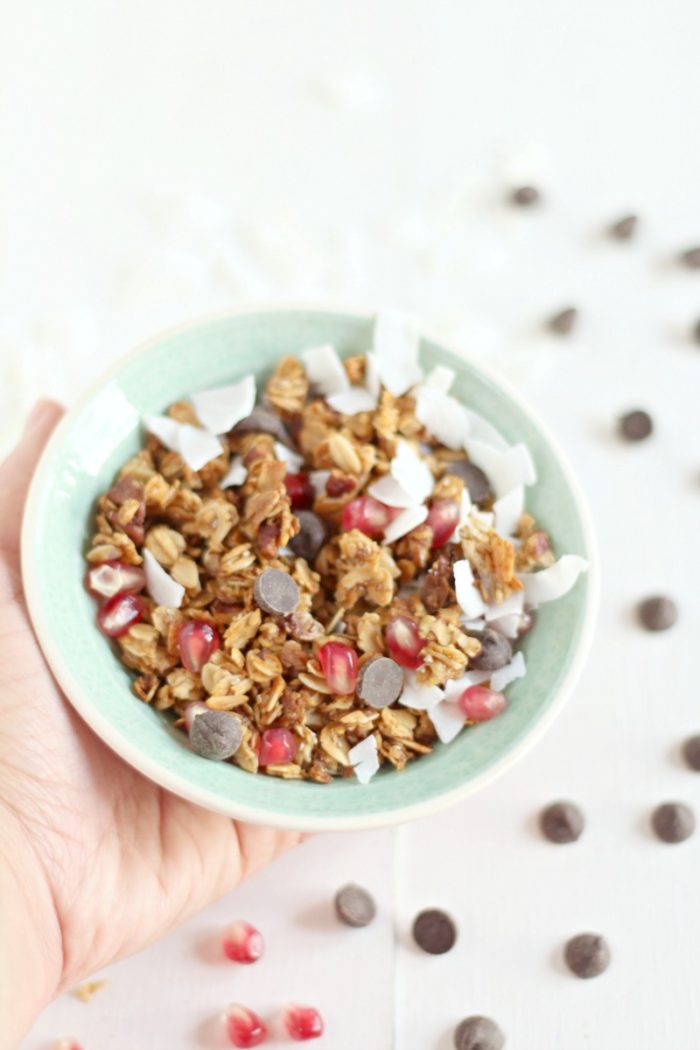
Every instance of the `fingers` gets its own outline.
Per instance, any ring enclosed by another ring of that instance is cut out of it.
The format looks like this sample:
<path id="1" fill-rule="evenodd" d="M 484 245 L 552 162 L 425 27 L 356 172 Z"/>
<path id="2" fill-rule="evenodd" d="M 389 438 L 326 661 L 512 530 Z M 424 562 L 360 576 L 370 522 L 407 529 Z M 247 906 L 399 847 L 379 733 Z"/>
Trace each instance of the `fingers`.
<path id="1" fill-rule="evenodd" d="M 34 471 L 47 440 L 65 411 L 61 406 L 50 400 L 41 400 L 34 407 L 28 418 L 24 431 L 17 446 L 0 467 L 0 487 L 4 511 L 0 523 L 0 548 L 14 552 L 18 550 L 22 515 L 27 492 Z"/>

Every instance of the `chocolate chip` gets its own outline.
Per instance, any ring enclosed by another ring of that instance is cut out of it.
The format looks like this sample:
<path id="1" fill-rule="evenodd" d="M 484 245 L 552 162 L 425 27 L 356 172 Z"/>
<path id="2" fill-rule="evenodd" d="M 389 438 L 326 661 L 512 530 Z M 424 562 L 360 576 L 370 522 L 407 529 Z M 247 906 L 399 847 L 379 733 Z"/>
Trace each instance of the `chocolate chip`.
<path id="1" fill-rule="evenodd" d="M 192 748 L 198 755 L 211 760 L 224 760 L 235 754 L 239 747 L 242 739 L 242 726 L 238 717 L 222 711 L 211 710 L 200 712 L 194 716 L 189 735 L 190 744 Z"/>
<path id="2" fill-rule="evenodd" d="M 371 895 L 359 885 L 350 883 L 338 891 L 335 898 L 335 907 L 338 918 L 347 925 L 357 928 L 364 927 L 372 922 L 376 914 L 376 905 Z"/>
<path id="3" fill-rule="evenodd" d="M 327 540 L 329 532 L 327 523 L 312 511 L 302 510 L 295 512 L 300 524 L 300 532 L 290 540 L 289 546 L 297 556 L 305 559 L 309 564 L 313 564 L 318 553 Z"/>
<path id="4" fill-rule="evenodd" d="M 299 601 L 299 587 L 288 573 L 278 569 L 268 568 L 259 574 L 254 582 L 253 596 L 258 606 L 264 611 L 274 615 L 288 615 L 296 609 Z"/>
<path id="5" fill-rule="evenodd" d="M 630 214 L 617 221 L 611 226 L 610 231 L 612 236 L 620 240 L 630 240 L 636 232 L 638 224 L 638 218 L 635 214 Z"/>
<path id="6" fill-rule="evenodd" d="M 630 441 L 634 442 L 643 440 L 650 436 L 653 431 L 653 420 L 645 410 L 637 409 L 628 412 L 619 419 L 619 429 L 620 435 Z"/>
<path id="7" fill-rule="evenodd" d="M 680 257 L 682 263 L 689 268 L 694 269 L 700 269 L 700 247 L 694 247 L 696 248 L 689 249 L 683 252 Z"/>
<path id="8" fill-rule="evenodd" d="M 583 933 L 569 940 L 565 947 L 565 962 L 573 974 L 580 978 L 587 979 L 599 976 L 608 968 L 610 961 L 610 949 L 605 939 L 600 934 Z"/>
<path id="9" fill-rule="evenodd" d="M 578 310 L 574 307 L 569 307 L 564 309 L 552 317 L 549 322 L 550 329 L 557 334 L 566 335 L 570 334 L 572 331 L 578 316 Z"/>
<path id="10" fill-rule="evenodd" d="M 492 1020 L 483 1016 L 472 1016 L 461 1021 L 454 1031 L 453 1039 L 455 1050 L 502 1050 L 505 1044 L 505 1037 L 499 1026 Z"/>
<path id="11" fill-rule="evenodd" d="M 679 802 L 668 802 L 657 807 L 652 814 L 652 826 L 658 838 L 667 843 L 675 844 L 686 840 L 694 833 L 696 823 L 694 813 L 686 804 Z"/>
<path id="12" fill-rule="evenodd" d="M 237 434 L 256 432 L 268 434 L 274 437 L 287 446 L 291 445 L 290 436 L 280 418 L 272 411 L 261 405 L 256 405 L 250 415 L 239 421 L 233 429 L 232 433 Z"/>
<path id="13" fill-rule="evenodd" d="M 689 738 L 683 746 L 683 756 L 689 768 L 700 773 L 700 735 Z"/>
<path id="14" fill-rule="evenodd" d="M 577 841 L 580 837 L 584 829 L 584 818 L 582 812 L 575 804 L 565 801 L 558 801 L 547 806 L 540 814 L 539 822 L 542 833 L 549 841 L 558 844 L 566 844 Z"/>
<path id="15" fill-rule="evenodd" d="M 700 343 L 700 320 L 698 320 L 695 325 L 693 329 L 693 337 L 696 342 Z"/>
<path id="16" fill-rule="evenodd" d="M 674 626 L 678 618 L 678 608 L 671 598 L 661 596 L 653 596 L 642 601 L 638 606 L 638 614 L 640 622 L 647 630 L 655 632 L 666 630 Z"/>
<path id="17" fill-rule="evenodd" d="M 512 647 L 510 641 L 500 632 L 492 628 L 487 627 L 482 631 L 469 633 L 480 641 L 482 648 L 478 655 L 469 659 L 469 669 L 488 671 L 495 671 L 503 667 L 512 660 Z"/>
<path id="18" fill-rule="evenodd" d="M 372 708 L 379 709 L 386 707 L 395 702 L 401 694 L 404 684 L 404 674 L 402 669 L 391 657 L 377 656 L 365 663 L 361 668 L 356 691 L 359 698 Z"/>
<path id="19" fill-rule="evenodd" d="M 471 500 L 476 503 L 480 503 L 486 500 L 491 494 L 490 486 L 487 476 L 480 468 L 466 460 L 457 460 L 448 463 L 446 473 L 460 477 L 467 487 Z"/>
<path id="20" fill-rule="evenodd" d="M 512 203 L 522 206 L 531 206 L 541 202 L 541 194 L 534 186 L 526 185 L 514 189 L 511 194 L 511 199 Z"/>
<path id="21" fill-rule="evenodd" d="M 443 954 L 449 951 L 454 946 L 457 936 L 456 926 L 450 916 L 438 909 L 428 909 L 418 914 L 413 925 L 413 936 L 416 943 L 424 952 L 431 954 Z"/>

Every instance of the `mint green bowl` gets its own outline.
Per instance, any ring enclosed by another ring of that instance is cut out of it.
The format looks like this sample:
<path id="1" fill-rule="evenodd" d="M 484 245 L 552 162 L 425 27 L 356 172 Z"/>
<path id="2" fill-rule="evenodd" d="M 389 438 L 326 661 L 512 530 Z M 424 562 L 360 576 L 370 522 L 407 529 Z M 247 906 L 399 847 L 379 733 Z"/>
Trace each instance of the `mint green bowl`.
<path id="1" fill-rule="evenodd" d="M 396 823 L 446 806 L 483 786 L 514 762 L 541 734 L 571 690 L 586 655 L 592 631 L 597 596 L 595 547 L 586 510 L 576 484 L 550 436 L 513 394 L 468 361 L 425 338 L 421 350 L 423 365 L 446 364 L 457 372 L 453 393 L 494 424 L 510 442 L 525 441 L 535 460 L 540 481 L 528 491 L 527 506 L 551 533 L 556 551 L 584 555 L 592 566 L 566 597 L 540 610 L 536 626 L 523 644 L 529 673 L 509 688 L 509 706 L 499 718 L 473 728 L 399 772 L 385 768 L 365 787 L 352 779 L 340 779 L 327 786 L 247 774 L 231 764 L 207 761 L 192 753 L 164 716 L 136 699 L 130 691 L 130 676 L 95 627 L 95 605 L 83 588 L 84 556 L 96 496 L 109 486 L 117 469 L 143 443 L 140 418 L 198 390 L 229 383 L 252 371 L 262 379 L 282 354 L 297 354 L 309 346 L 331 342 L 342 355 L 364 351 L 370 347 L 372 318 L 323 311 L 272 310 L 241 313 L 192 325 L 161 336 L 125 358 L 80 400 L 59 426 L 42 459 L 31 488 L 23 527 L 23 571 L 27 600 L 37 635 L 57 680 L 81 716 L 108 745 L 140 771 L 169 790 L 203 806 L 237 818 L 277 826 L 312 830 L 361 828 Z"/>

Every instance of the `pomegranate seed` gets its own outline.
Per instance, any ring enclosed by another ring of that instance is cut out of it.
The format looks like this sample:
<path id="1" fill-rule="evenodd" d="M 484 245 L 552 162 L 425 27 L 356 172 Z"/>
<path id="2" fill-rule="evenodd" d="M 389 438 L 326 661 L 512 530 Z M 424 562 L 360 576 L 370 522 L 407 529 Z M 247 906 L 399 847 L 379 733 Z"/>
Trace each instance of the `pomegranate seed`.
<path id="1" fill-rule="evenodd" d="M 180 629 L 178 635 L 178 645 L 183 665 L 188 670 L 198 674 L 220 645 L 220 639 L 218 633 L 214 627 L 206 621 L 192 620 L 185 623 Z"/>
<path id="2" fill-rule="evenodd" d="M 141 619 L 144 611 L 144 602 L 138 595 L 118 593 L 107 600 L 97 613 L 98 628 L 108 637 L 119 637 L 127 633 L 130 627 Z"/>
<path id="3" fill-rule="evenodd" d="M 369 495 L 364 495 L 352 500 L 344 507 L 342 519 L 343 532 L 358 529 L 365 534 L 371 537 L 377 537 L 383 532 L 394 516 L 393 510 Z"/>
<path id="4" fill-rule="evenodd" d="M 427 519 L 427 523 L 433 531 L 432 548 L 442 547 L 449 540 L 458 524 L 460 515 L 460 508 L 457 502 L 452 500 L 437 500 L 430 508 Z"/>
<path id="5" fill-rule="evenodd" d="M 346 494 L 350 492 L 355 488 L 356 484 L 355 480 L 351 478 L 346 478 L 330 476 L 326 483 L 325 489 L 328 496 L 335 498 Z"/>
<path id="6" fill-rule="evenodd" d="M 489 688 L 479 685 L 475 685 L 466 689 L 459 697 L 459 705 L 468 721 L 475 722 L 481 722 L 492 719 L 503 711 L 507 703 L 504 695 Z"/>
<path id="7" fill-rule="evenodd" d="M 319 1037 L 323 1034 L 324 1026 L 320 1013 L 313 1007 L 294 1005 L 287 1008 L 284 1017 L 285 1026 L 291 1038 L 298 1041 L 303 1041 Z"/>
<path id="8" fill-rule="evenodd" d="M 335 695 L 345 696 L 352 694 L 355 689 L 358 673 L 358 656 L 355 650 L 340 642 L 331 641 L 322 646 L 319 651 L 318 655 L 322 670 L 327 682 Z"/>
<path id="9" fill-rule="evenodd" d="M 392 657 L 397 663 L 406 668 L 415 670 L 422 665 L 422 653 L 426 645 L 426 640 L 420 636 L 416 622 L 407 616 L 398 616 L 391 620 L 386 629 L 386 641 Z"/>
<path id="10" fill-rule="evenodd" d="M 227 1034 L 232 1045 L 238 1048 L 248 1048 L 258 1046 L 266 1039 L 268 1032 L 267 1027 L 258 1015 L 246 1007 L 240 1004 L 232 1004 L 226 1011 Z"/>
<path id="11" fill-rule="evenodd" d="M 94 566 L 88 570 L 85 581 L 88 591 L 95 597 L 109 598 L 119 593 L 137 593 L 145 587 L 146 582 L 144 570 L 139 566 L 134 566 L 118 560 L 110 560 Z"/>
<path id="12" fill-rule="evenodd" d="M 249 964 L 255 962 L 262 956 L 264 948 L 264 941 L 259 931 L 245 921 L 237 921 L 227 928 L 222 938 L 222 946 L 227 957 L 233 961 Z"/>
<path id="13" fill-rule="evenodd" d="M 309 509 L 313 504 L 315 497 L 315 489 L 309 477 L 306 473 L 301 472 L 299 473 L 287 473 L 284 479 L 286 489 L 293 509 Z"/>
<path id="14" fill-rule="evenodd" d="M 296 739 L 290 730 L 285 728 L 273 728 L 265 731 L 262 736 L 259 754 L 259 761 L 262 766 L 283 764 L 293 761 L 296 754 L 297 746 Z"/>

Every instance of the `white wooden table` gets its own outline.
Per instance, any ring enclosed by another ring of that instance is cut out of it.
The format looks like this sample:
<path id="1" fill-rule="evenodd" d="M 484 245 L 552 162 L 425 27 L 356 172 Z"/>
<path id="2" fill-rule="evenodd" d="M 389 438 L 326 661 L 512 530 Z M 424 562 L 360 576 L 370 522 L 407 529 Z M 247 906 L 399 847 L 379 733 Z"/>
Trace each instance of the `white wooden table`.
<path id="1" fill-rule="evenodd" d="M 210 0 L 179 3 L 93 0 L 17 5 L 4 0 L 0 48 L 0 441 L 8 446 L 31 399 L 45 391 L 68 401 L 111 360 L 161 327 L 248 301 L 312 301 L 368 308 L 395 304 L 421 315 L 426 327 L 508 374 L 554 429 L 588 492 L 602 548 L 603 602 L 592 656 L 575 695 L 546 739 L 508 776 L 456 809 L 398 830 L 316 839 L 145 952 L 106 970 L 107 985 L 88 1006 L 66 995 L 39 1018 L 21 1050 L 47 1050 L 57 1036 L 73 1034 L 87 1050 L 221 1047 L 216 1015 L 233 998 L 266 1012 L 290 998 L 311 1002 L 323 1010 L 331 1050 L 448 1050 L 452 1025 L 471 1012 L 493 1015 L 517 1050 L 688 1050 L 700 1026 L 696 978 L 700 834 L 680 847 L 661 846 L 648 833 L 648 810 L 661 800 L 680 797 L 700 809 L 700 781 L 679 762 L 678 744 L 700 728 L 695 651 L 700 624 L 697 543 L 700 502 L 699 351 L 687 334 L 700 313 L 700 276 L 673 265 L 674 253 L 700 240 L 700 152 L 691 115 L 700 90 L 700 8 L 690 0 L 650 6 L 619 0 L 563 8 L 553 0 L 462 5 L 448 0 L 358 0 L 350 6 L 303 0 Z M 610 938 L 613 966 L 597 981 L 579 982 L 562 970 L 560 951 L 566 937 L 589 928 Z M 211 960 L 220 927 L 238 916 L 259 924 L 269 944 L 263 963 L 246 969 Z M 460 922 L 459 944 L 449 956 L 429 959 L 411 946 L 408 930 L 417 909 L 445 906 Z M 589 821 L 579 844 L 558 849 L 539 838 L 534 821 L 541 805 L 561 795 L 579 801 Z M 336 887 L 352 878 L 371 888 L 381 906 L 378 921 L 363 932 L 338 927 L 329 906 Z M 645 635 L 630 617 L 636 599 L 659 590 L 676 596 L 682 613 L 678 627 L 662 637 Z M 654 440 L 632 448 L 613 436 L 616 413 L 640 405 L 658 422 Z M 535 181 L 547 195 L 540 210 L 516 211 L 501 204 L 508 181 Z M 569 303 L 580 306 L 580 325 L 569 340 L 546 335 L 541 320 Z M 630 209 L 643 216 L 638 239 L 627 245 L 606 241 L 601 229 Z"/>

